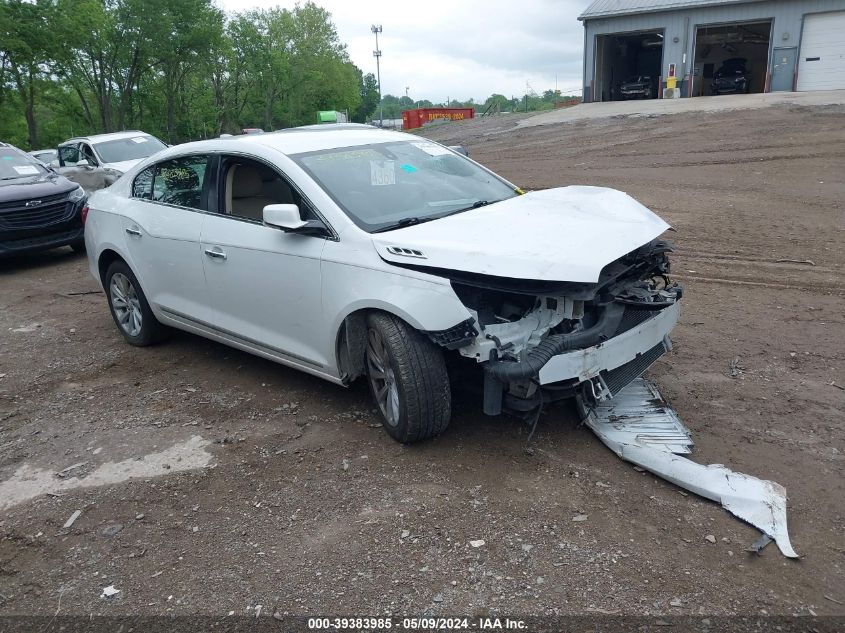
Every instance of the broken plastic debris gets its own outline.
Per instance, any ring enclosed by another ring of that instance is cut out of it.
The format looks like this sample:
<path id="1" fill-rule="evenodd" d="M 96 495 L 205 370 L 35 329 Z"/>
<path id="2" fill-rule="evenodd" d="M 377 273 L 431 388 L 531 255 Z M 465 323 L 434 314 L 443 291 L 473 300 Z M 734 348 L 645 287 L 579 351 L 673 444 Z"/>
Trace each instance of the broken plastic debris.
<path id="1" fill-rule="evenodd" d="M 477 540 L 472 540 L 469 542 L 470 544 L 473 548 L 477 548 L 481 547 L 485 545 L 485 541 L 481 539 Z"/>
<path id="2" fill-rule="evenodd" d="M 693 443 L 689 433 L 676 414 L 663 400 L 656 388 L 639 377 L 611 400 L 603 402 L 593 409 L 587 409 L 579 402 L 586 423 L 607 446 L 623 459 L 638 465 L 675 484 L 706 498 L 719 502 L 726 510 L 755 527 L 775 541 L 783 555 L 793 558 L 799 557 L 790 544 L 787 526 L 785 489 L 778 483 L 731 471 L 721 464 L 701 465 L 673 453 L 689 453 Z"/>
<path id="3" fill-rule="evenodd" d="M 102 591 L 101 598 L 110 598 L 121 592 L 117 589 L 113 586 L 115 585 L 111 585 L 106 587 Z"/>
<path id="4" fill-rule="evenodd" d="M 75 510 L 71 515 L 66 522 L 63 527 L 65 529 L 70 528 L 82 513 L 82 510 Z"/>

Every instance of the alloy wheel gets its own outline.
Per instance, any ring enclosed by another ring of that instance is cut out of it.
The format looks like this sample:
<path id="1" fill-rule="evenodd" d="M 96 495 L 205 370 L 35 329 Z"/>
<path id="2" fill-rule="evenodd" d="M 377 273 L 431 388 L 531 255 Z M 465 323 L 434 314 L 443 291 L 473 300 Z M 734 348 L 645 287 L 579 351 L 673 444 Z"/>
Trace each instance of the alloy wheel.
<path id="1" fill-rule="evenodd" d="M 122 330 L 131 337 L 137 337 L 142 331 L 142 310 L 139 297 L 130 279 L 122 273 L 116 273 L 111 277 L 110 290 L 110 296 L 113 311 Z"/>
<path id="2" fill-rule="evenodd" d="M 370 328 L 368 332 L 368 340 L 366 352 L 369 379 L 378 405 L 385 419 L 390 426 L 395 427 L 399 422 L 399 390 L 384 341 L 380 333 L 375 328 Z"/>

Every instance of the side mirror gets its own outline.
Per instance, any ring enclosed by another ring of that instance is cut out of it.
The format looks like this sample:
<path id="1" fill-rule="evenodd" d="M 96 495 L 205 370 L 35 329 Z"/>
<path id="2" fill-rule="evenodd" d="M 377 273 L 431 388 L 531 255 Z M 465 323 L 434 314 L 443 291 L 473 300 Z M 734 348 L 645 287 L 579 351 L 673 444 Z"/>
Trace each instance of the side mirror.
<path id="1" fill-rule="evenodd" d="M 286 232 L 319 237 L 329 236 L 330 232 L 326 225 L 320 220 L 302 221 L 298 206 L 293 204 L 274 204 L 263 207 L 263 221 L 266 226 L 274 227 Z"/>
<path id="2" fill-rule="evenodd" d="M 77 161 L 75 165 L 77 167 L 90 167 L 90 165 L 89 161 L 85 159 L 80 159 L 82 160 Z"/>
<path id="3" fill-rule="evenodd" d="M 447 147 L 457 153 L 461 154 L 468 157 L 470 155 L 469 154 L 468 150 L 464 147 L 460 145 L 457 145 L 453 146 L 449 146 Z"/>
<path id="4" fill-rule="evenodd" d="M 308 224 L 301 219 L 298 206 L 293 204 L 273 204 L 263 207 L 263 220 L 264 224 L 272 227 L 278 228 L 284 231 L 295 231 L 302 228 Z"/>

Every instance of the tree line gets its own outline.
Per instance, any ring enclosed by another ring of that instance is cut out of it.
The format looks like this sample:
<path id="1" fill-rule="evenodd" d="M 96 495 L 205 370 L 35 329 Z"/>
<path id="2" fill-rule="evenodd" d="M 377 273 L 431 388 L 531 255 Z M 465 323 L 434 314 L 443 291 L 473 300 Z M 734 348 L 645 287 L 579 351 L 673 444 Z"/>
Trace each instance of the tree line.
<path id="1" fill-rule="evenodd" d="M 268 130 L 316 122 L 317 110 L 347 111 L 351 119 L 363 122 L 378 105 L 378 89 L 374 75 L 365 75 L 351 62 L 328 12 L 309 1 L 290 10 L 279 8 L 225 14 L 209 0 L 0 0 L 0 139 L 31 149 L 54 146 L 70 136 L 139 128 L 172 143 L 238 132 L 245 127 L 261 127 Z"/>
<path id="2" fill-rule="evenodd" d="M 379 109 L 379 88 L 374 74 L 365 74 L 351 62 L 328 12 L 310 1 L 289 10 L 280 8 L 224 13 L 209 0 L 0 0 L 0 140 L 31 149 L 51 147 L 72 136 L 138 128 L 173 143 L 235 133 L 249 126 L 268 130 L 316 122 L 317 110 L 344 110 L 356 123 L 378 118 L 399 119 L 406 109 L 437 106 L 466 107 L 500 112 L 548 109 L 562 98 L 559 92 L 549 90 L 516 98 L 493 93 L 485 102 L 451 100 L 447 103 L 384 95 Z"/>

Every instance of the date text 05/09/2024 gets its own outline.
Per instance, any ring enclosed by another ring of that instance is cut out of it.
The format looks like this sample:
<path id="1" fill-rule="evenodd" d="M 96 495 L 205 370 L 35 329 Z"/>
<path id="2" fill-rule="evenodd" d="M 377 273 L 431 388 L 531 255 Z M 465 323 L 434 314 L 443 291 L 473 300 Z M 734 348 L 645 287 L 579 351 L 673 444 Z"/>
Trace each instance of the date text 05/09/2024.
<path id="1" fill-rule="evenodd" d="M 387 617 L 361 617 L 321 618 L 308 618 L 307 625 L 309 630 L 370 630 L 374 631 L 395 629 L 402 630 L 526 630 L 526 625 L 523 620 L 508 618 L 488 617 L 472 618 L 424 617 L 395 618 Z"/>

